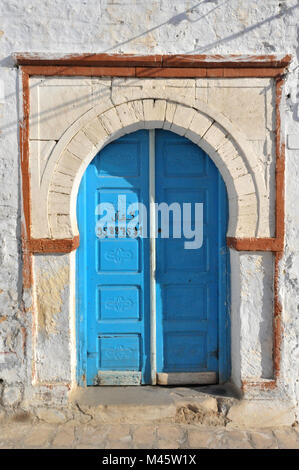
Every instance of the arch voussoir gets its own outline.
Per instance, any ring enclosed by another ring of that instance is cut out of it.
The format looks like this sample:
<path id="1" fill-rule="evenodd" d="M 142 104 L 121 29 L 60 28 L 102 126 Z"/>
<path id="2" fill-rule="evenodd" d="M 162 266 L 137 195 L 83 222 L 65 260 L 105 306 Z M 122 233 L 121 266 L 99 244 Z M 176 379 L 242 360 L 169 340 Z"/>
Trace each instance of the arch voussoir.
<path id="1" fill-rule="evenodd" d="M 151 129 L 163 127 L 165 121 L 167 104 L 165 100 L 145 99 L 147 100 L 143 100 L 144 118 L 144 122 L 147 128 Z"/>
<path id="2" fill-rule="evenodd" d="M 109 135 L 107 131 L 103 125 L 98 118 L 99 117 L 96 117 L 91 121 L 82 129 L 85 134 L 90 140 L 94 145 L 96 147 L 98 146 L 99 142 L 103 140 L 108 139 Z"/>
<path id="3" fill-rule="evenodd" d="M 52 168 L 47 191 L 47 205 L 49 232 L 53 238 L 67 238 L 78 234 L 76 215 L 76 199 L 80 181 L 87 166 L 99 150 L 113 140 L 125 134 L 141 129 L 162 128 L 185 136 L 198 145 L 210 156 L 223 176 L 228 192 L 230 214 L 229 218 L 228 237 L 256 237 L 259 232 L 259 222 L 263 217 L 265 190 L 263 182 L 258 174 L 258 163 L 250 148 L 244 151 L 244 142 L 238 133 L 239 139 L 235 139 L 231 123 L 218 122 L 212 112 L 208 114 L 206 107 L 202 110 L 161 97 L 161 99 L 146 97 L 114 105 L 111 101 L 97 106 L 88 112 L 89 119 L 84 116 L 80 118 L 82 126 L 74 123 L 74 133 L 68 130 L 68 139 L 63 136 L 65 146 L 57 144 L 58 151 L 52 153 L 56 163 Z"/>

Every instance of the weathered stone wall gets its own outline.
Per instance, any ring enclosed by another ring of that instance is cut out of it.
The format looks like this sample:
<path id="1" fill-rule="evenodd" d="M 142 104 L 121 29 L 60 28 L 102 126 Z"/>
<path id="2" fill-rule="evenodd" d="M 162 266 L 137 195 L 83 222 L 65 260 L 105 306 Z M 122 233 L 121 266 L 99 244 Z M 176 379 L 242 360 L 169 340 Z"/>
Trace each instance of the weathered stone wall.
<path id="1" fill-rule="evenodd" d="M 12 53 L 18 51 L 52 53 L 104 52 L 146 54 L 158 53 L 259 54 L 292 54 L 293 59 L 286 77 L 285 96 L 282 105 L 283 123 L 287 137 L 286 162 L 286 236 L 285 253 L 280 266 L 280 296 L 283 307 L 283 332 L 281 376 L 278 390 L 274 392 L 278 398 L 288 398 L 298 409 L 299 393 L 299 320 L 298 313 L 299 285 L 298 250 L 299 228 L 298 201 L 299 151 L 298 132 L 298 97 L 299 83 L 298 72 L 299 2 L 295 0 L 274 0 L 245 2 L 241 0 L 171 1 L 167 0 L 153 1 L 136 0 L 112 1 L 45 1 L 3 0 L 0 27 L 1 70 L 0 76 L 0 335 L 3 344 L 0 353 L 0 391 L 2 403 L 7 407 L 34 400 L 42 405 L 48 400 L 64 403 L 67 386 L 74 373 L 68 363 L 65 369 L 55 370 L 53 364 L 44 365 L 52 345 L 46 329 L 63 344 L 66 333 L 59 323 L 66 316 L 73 295 L 68 296 L 68 272 L 62 257 L 58 260 L 51 256 L 35 257 L 34 275 L 42 277 L 41 292 L 35 294 L 34 303 L 47 302 L 48 288 L 52 276 L 58 275 L 59 282 L 56 293 L 59 298 L 55 311 L 43 304 L 40 310 L 40 320 L 44 330 L 41 337 L 30 334 L 38 328 L 37 321 L 31 314 L 31 296 L 22 290 L 22 279 L 20 255 L 20 221 L 21 211 L 20 188 L 20 158 L 18 144 L 18 122 L 21 113 L 20 86 L 19 75 L 12 58 Z M 262 363 L 262 348 L 269 356 L 269 334 L 266 341 L 264 334 L 270 327 L 265 320 L 265 312 L 270 310 L 272 283 L 272 259 L 270 254 L 257 255 L 233 252 L 231 259 L 241 267 L 239 276 L 231 281 L 240 284 L 244 296 L 235 299 L 232 314 L 236 319 L 232 333 L 232 360 L 240 363 L 235 369 L 247 376 L 258 373 L 267 379 L 271 374 L 271 365 Z M 273 130 L 266 121 L 262 126 L 257 122 L 248 130 L 251 142 L 264 166 L 264 177 L 268 184 L 273 176 L 273 161 L 270 150 L 273 140 Z M 208 99 L 214 99 L 219 110 L 225 114 L 227 103 L 214 94 Z M 198 85 L 196 93 L 205 101 L 209 92 L 208 87 Z M 44 356 L 33 357 L 37 350 L 34 341 L 43 341 Z M 59 136 L 50 134 L 43 145 L 51 147 Z M 241 106 L 243 97 L 250 91 L 239 90 L 236 100 Z M 258 312 L 258 328 L 254 318 L 247 315 L 253 311 Z M 259 134 L 264 125 L 269 132 L 268 138 Z M 48 380 L 56 382 L 57 386 L 53 395 Z M 70 357 L 74 356 L 73 343 L 68 343 Z M 247 360 L 240 360 L 240 349 L 247 356 Z M 253 289 L 257 293 L 254 300 L 249 296 Z M 73 325 L 70 319 L 69 328 L 73 338 Z M 238 113 L 230 118 L 238 119 Z M 35 370 L 32 364 L 39 364 Z M 78 86 L 79 95 L 83 90 Z M 32 382 L 37 384 L 32 390 Z"/>

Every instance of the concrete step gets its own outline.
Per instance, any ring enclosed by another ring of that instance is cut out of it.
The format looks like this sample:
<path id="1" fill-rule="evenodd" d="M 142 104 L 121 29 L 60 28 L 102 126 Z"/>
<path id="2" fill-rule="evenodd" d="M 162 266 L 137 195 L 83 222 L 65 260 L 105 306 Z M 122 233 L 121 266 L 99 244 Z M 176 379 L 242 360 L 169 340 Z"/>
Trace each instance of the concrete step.
<path id="1" fill-rule="evenodd" d="M 97 387 L 79 388 L 71 393 L 70 398 L 75 410 L 96 423 L 138 423 L 157 423 L 166 422 L 185 424 L 195 424 L 205 426 L 221 426 L 243 428 L 265 428 L 273 426 L 288 426 L 294 424 L 295 420 L 294 405 L 288 401 L 284 401 L 272 399 L 242 399 L 234 386 L 230 384 L 219 385 L 180 387 L 143 386 L 135 387 Z"/>
<path id="2" fill-rule="evenodd" d="M 71 401 L 79 411 L 99 423 L 120 423 L 160 422 L 195 423 L 207 425 L 223 426 L 227 424 L 227 412 L 238 399 L 237 393 L 232 385 L 223 386 L 193 387 L 161 387 L 157 386 L 131 387 L 97 387 L 79 388 L 70 395 Z"/>
<path id="3" fill-rule="evenodd" d="M 0 422 L 11 421 L 24 422 L 29 420 L 33 422 L 45 422 L 51 424 L 61 424 L 67 422 L 87 423 L 93 426 L 104 424 L 144 424 L 165 423 L 190 424 L 204 427 L 217 427 L 252 429 L 258 429 L 294 425 L 296 421 L 295 408 L 293 403 L 287 400 L 271 398 L 240 397 L 234 386 L 230 384 L 223 385 L 196 386 L 182 387 L 158 386 L 97 387 L 77 388 L 70 392 L 69 403 L 55 407 L 46 404 L 37 408 L 19 409 L 8 411 L 0 407 Z"/>

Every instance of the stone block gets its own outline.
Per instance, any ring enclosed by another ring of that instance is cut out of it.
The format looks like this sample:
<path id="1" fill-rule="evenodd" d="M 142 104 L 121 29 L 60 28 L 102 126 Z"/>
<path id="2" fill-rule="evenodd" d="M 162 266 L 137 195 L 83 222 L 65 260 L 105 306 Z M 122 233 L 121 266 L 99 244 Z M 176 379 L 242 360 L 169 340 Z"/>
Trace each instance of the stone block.
<path id="1" fill-rule="evenodd" d="M 265 96 L 267 91 L 267 87 L 241 87 L 235 82 L 234 84 L 231 79 L 229 84 L 221 83 L 218 81 L 218 86 L 209 87 L 205 90 L 206 94 L 206 98 L 208 105 L 229 118 L 231 122 L 236 123 L 237 127 L 247 136 L 248 140 L 257 139 L 264 139 L 267 132 L 267 125 L 273 129 L 273 121 L 266 124 L 266 118 L 269 113 L 265 107 Z M 271 113 L 273 113 L 273 103 L 270 95 L 266 102 L 266 106 L 270 108 Z M 196 88 L 196 98 L 202 98 L 202 89 Z"/>
<path id="2" fill-rule="evenodd" d="M 278 447 L 276 440 L 273 435 L 272 431 L 265 432 L 255 431 L 251 431 L 250 434 L 250 439 L 252 443 L 254 448 L 259 449 L 277 449 Z"/>
<path id="3" fill-rule="evenodd" d="M 58 171 L 62 173 L 62 174 L 66 174 L 70 176 L 75 177 L 79 169 L 82 164 L 82 160 L 73 154 L 67 149 L 65 149 L 60 158 L 59 163 Z"/>
<path id="4" fill-rule="evenodd" d="M 50 424 L 59 424 L 64 423 L 67 419 L 66 415 L 61 411 L 57 409 L 44 407 L 45 408 L 38 408 L 36 411 L 36 416 L 42 421 L 44 421 Z"/>
<path id="5" fill-rule="evenodd" d="M 108 441 L 117 442 L 124 444 L 130 443 L 132 440 L 130 425 L 124 424 L 118 424 L 120 425 L 115 425 L 111 427 L 107 434 L 107 437 Z"/>
<path id="6" fill-rule="evenodd" d="M 61 239 L 62 238 L 72 238 L 74 235 L 71 225 L 71 219 L 69 215 L 65 215 L 54 213 L 56 214 L 49 214 L 49 224 L 51 228 L 51 234 L 53 238 Z"/>
<path id="7" fill-rule="evenodd" d="M 96 154 L 96 150 L 92 142 L 87 136 L 84 132 L 80 131 L 80 132 L 76 134 L 74 138 L 70 141 L 68 145 L 68 149 L 69 151 L 83 161 L 93 150 Z"/>
<path id="8" fill-rule="evenodd" d="M 180 447 L 180 443 L 173 439 L 168 440 L 162 439 L 158 441 L 157 449 L 179 449 Z"/>
<path id="9" fill-rule="evenodd" d="M 198 112 L 196 113 L 195 113 L 187 131 L 185 135 L 185 136 L 191 140 L 196 143 L 198 143 L 202 137 L 213 123 L 213 120 L 207 116 L 199 112 Z"/>
<path id="10" fill-rule="evenodd" d="M 176 103 L 168 102 L 166 103 L 165 116 L 165 121 L 163 125 L 163 128 L 170 131 L 173 120 L 174 115 L 177 105 Z"/>
<path id="11" fill-rule="evenodd" d="M 170 130 L 180 135 L 184 135 L 186 132 L 186 130 L 189 126 L 196 112 L 193 108 L 181 106 L 182 105 L 177 105 L 174 115 L 172 124 Z"/>
<path id="12" fill-rule="evenodd" d="M 66 189 L 68 194 L 70 194 L 73 185 L 74 179 L 74 177 L 58 171 L 56 171 L 53 177 L 52 182 L 51 190 L 56 191 L 54 190 L 60 191 L 58 190 Z"/>
<path id="13" fill-rule="evenodd" d="M 220 447 L 226 449 L 252 449 L 253 447 L 251 442 L 250 442 L 248 434 L 244 431 L 231 431 L 227 430 L 229 431 L 224 432 L 222 438 L 220 442 Z"/>
<path id="14" fill-rule="evenodd" d="M 230 408 L 226 417 L 232 422 L 227 425 L 230 426 L 234 426 L 246 428 L 265 428 L 279 426 L 290 426 L 295 421 L 294 407 L 288 402 L 277 400 L 253 400 L 243 400 Z"/>
<path id="15" fill-rule="evenodd" d="M 273 431 L 277 440 L 279 450 L 280 449 L 299 449 L 299 436 L 293 428 L 289 428 L 283 429 L 284 428 Z"/>
<path id="16" fill-rule="evenodd" d="M 66 78 L 61 78 L 52 83 L 49 79 L 42 79 L 36 86 L 32 88 L 31 99 L 30 139 L 53 140 L 58 140 L 69 126 L 81 116 L 94 106 L 94 101 L 90 79 L 78 79 L 72 82 Z"/>
<path id="17" fill-rule="evenodd" d="M 52 437 L 55 431 L 55 427 L 47 425 L 38 425 L 28 430 L 29 431 L 24 438 L 23 443 L 22 443 L 25 448 L 29 447 L 30 448 L 44 448 L 49 446 Z"/>
<path id="18" fill-rule="evenodd" d="M 224 165 L 228 166 L 230 162 L 239 156 L 239 152 L 229 136 L 226 136 L 226 138 L 219 147 L 217 151 L 217 152 L 223 161 L 223 165 Z"/>
<path id="19" fill-rule="evenodd" d="M 243 159 L 239 156 L 231 160 L 230 160 L 227 166 L 230 173 L 233 179 L 238 178 L 247 174 L 248 170 L 245 164 Z"/>
<path id="20" fill-rule="evenodd" d="M 183 428 L 179 426 L 176 426 L 172 424 L 161 424 L 158 426 L 157 433 L 158 439 L 162 439 L 164 441 L 174 441 L 180 443 L 183 439 Z"/>
<path id="21" fill-rule="evenodd" d="M 133 439 L 134 445 L 136 445 L 139 447 L 144 448 L 141 446 L 151 447 L 153 444 L 155 440 L 156 433 L 156 429 L 154 426 L 146 425 L 143 425 L 136 427 L 133 432 Z"/>
<path id="22" fill-rule="evenodd" d="M 119 130 L 123 128 L 123 127 L 118 114 L 115 108 L 111 108 L 111 109 L 107 111 L 100 115 L 99 116 L 100 121 L 104 127 L 107 133 L 107 134 L 111 135 L 117 132 L 119 132 Z"/>
<path id="23" fill-rule="evenodd" d="M 211 448 L 213 441 L 215 441 L 216 434 L 215 429 L 211 430 L 205 429 L 198 429 L 194 428 L 190 428 L 188 431 L 188 441 L 191 448 L 199 449 L 206 448 Z"/>
<path id="24" fill-rule="evenodd" d="M 254 194 L 255 192 L 255 187 L 253 182 L 252 177 L 249 173 L 245 175 L 238 178 L 234 179 L 234 183 L 237 194 L 240 196 L 248 194 Z"/>
<path id="25" fill-rule="evenodd" d="M 221 126 L 214 122 L 208 129 L 203 136 L 202 139 L 206 142 L 211 145 L 211 146 L 214 150 L 215 151 L 225 142 L 226 134 L 224 130 Z"/>
<path id="26" fill-rule="evenodd" d="M 98 146 L 99 142 L 108 138 L 108 134 L 104 127 L 97 117 L 93 119 L 85 126 L 84 125 L 83 131 L 95 146 Z"/>
<path id="27" fill-rule="evenodd" d="M 166 102 L 165 100 L 154 100 L 148 99 L 150 100 L 143 100 L 144 117 L 145 123 L 145 127 L 149 129 L 160 128 L 163 126 L 165 118 Z"/>
<path id="28" fill-rule="evenodd" d="M 52 447 L 59 448 L 69 448 L 73 447 L 75 440 L 75 435 L 74 431 L 75 429 L 74 425 L 69 426 L 65 425 L 65 426 L 59 429 L 52 443 Z"/>
<path id="29" fill-rule="evenodd" d="M 141 101 L 134 101 L 126 103 L 120 105 L 115 108 L 119 116 L 121 121 L 124 128 L 129 128 L 133 128 L 135 124 L 136 129 L 142 127 L 144 120 L 144 116 L 143 105 Z M 132 129 L 130 132 L 134 132 Z"/>
<path id="30" fill-rule="evenodd" d="M 70 198 L 68 194 L 57 192 L 50 191 L 49 194 L 49 213 L 54 214 L 69 214 L 70 212 Z"/>

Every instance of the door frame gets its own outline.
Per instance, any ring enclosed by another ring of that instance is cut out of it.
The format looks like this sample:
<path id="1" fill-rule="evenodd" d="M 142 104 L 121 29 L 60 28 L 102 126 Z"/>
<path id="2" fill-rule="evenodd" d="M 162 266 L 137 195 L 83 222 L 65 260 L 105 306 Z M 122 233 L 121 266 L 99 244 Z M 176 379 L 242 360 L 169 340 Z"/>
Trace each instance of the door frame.
<path id="1" fill-rule="evenodd" d="M 218 383 L 223 383 L 229 380 L 231 368 L 230 339 L 230 268 L 228 248 L 226 244 L 226 238 L 221 246 L 219 241 L 220 249 L 218 255 L 218 285 L 219 287 L 218 296 Z M 155 202 L 155 129 L 150 128 L 149 130 L 149 172 L 150 232 L 150 318 L 150 354 L 151 376 L 151 385 L 157 385 L 157 373 L 156 356 L 157 352 L 156 337 L 156 279 L 155 275 L 156 269 L 155 214 L 151 202 Z M 78 275 L 80 264 L 84 260 L 85 252 L 79 249 L 76 253 L 76 331 L 77 353 L 77 382 L 79 386 L 86 386 L 87 356 L 87 310 L 85 282 L 79 282 L 79 277 Z M 228 221 L 228 208 L 218 190 L 219 217 L 217 223 L 227 225 Z M 85 220 L 85 207 L 80 208 L 82 220 Z M 222 177 L 218 169 L 218 188 Z M 81 247 L 85 234 L 80 233 Z"/>

